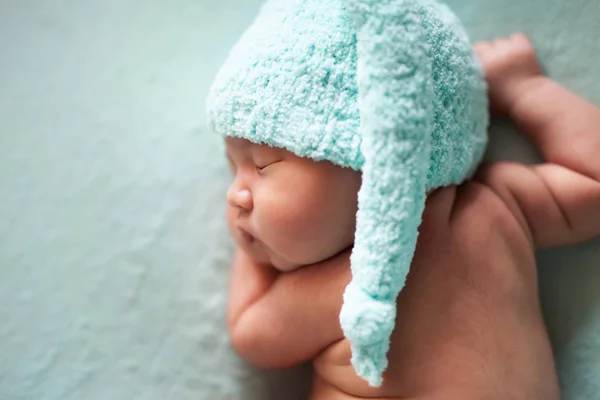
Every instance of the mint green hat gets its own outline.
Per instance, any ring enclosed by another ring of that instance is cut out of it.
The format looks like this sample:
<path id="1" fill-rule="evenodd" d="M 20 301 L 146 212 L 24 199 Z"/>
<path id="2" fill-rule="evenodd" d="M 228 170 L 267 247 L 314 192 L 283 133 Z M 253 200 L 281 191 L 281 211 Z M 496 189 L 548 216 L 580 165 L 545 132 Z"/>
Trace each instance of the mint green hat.
<path id="1" fill-rule="evenodd" d="M 217 75 L 208 98 L 208 119 L 213 130 L 221 134 L 284 148 L 300 156 L 330 162 L 362 172 L 362 185 L 358 195 L 359 206 L 353 251 L 351 258 L 352 281 L 346 288 L 340 322 L 344 333 L 351 343 L 353 367 L 371 386 L 379 386 L 388 363 L 386 357 L 396 317 L 396 297 L 404 285 L 413 256 L 428 190 L 462 182 L 471 176 L 482 159 L 487 140 L 488 109 L 485 82 L 467 36 L 458 20 L 447 7 L 433 0 L 267 0 L 256 19 L 234 47 Z"/>

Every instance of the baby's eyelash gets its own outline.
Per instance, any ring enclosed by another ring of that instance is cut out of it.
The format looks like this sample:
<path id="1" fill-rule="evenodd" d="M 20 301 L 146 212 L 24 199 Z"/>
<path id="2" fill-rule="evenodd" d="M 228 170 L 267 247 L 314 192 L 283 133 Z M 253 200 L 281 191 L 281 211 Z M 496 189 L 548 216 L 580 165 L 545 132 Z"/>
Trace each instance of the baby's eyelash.
<path id="1" fill-rule="evenodd" d="M 281 161 L 282 160 L 277 160 L 261 166 L 260 165 L 256 165 L 256 169 L 259 171 L 261 171 L 268 167 Z"/>
<path id="2" fill-rule="evenodd" d="M 265 169 L 266 168 L 272 164 L 267 164 L 262 166 L 256 165 L 256 169 L 259 171 L 261 171 Z"/>

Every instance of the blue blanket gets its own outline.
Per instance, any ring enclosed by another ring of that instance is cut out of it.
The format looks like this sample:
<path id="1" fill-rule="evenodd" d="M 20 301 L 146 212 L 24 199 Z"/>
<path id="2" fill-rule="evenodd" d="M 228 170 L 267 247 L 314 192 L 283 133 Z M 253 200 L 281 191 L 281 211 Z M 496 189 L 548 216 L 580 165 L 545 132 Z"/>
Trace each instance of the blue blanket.
<path id="1" fill-rule="evenodd" d="M 262 0 L 148 0 L 142 3 L 117 0 L 41 1 L 2 0 L 0 8 L 0 399 L 179 400 L 304 399 L 309 377 L 305 368 L 273 373 L 258 372 L 237 359 L 227 343 L 224 312 L 232 244 L 225 229 L 224 194 L 230 179 L 219 137 L 205 133 L 204 102 L 211 81 L 230 48 L 255 15 Z M 489 38 L 521 30 L 532 36 L 549 75 L 600 105 L 600 3 L 596 0 L 448 0 L 474 39 Z M 543 306 L 556 351 L 565 400 L 598 399 L 600 378 L 600 241 L 573 248 L 556 250 L 538 255 Z M 499 122 L 494 126 L 489 157 L 533 161 L 538 156 L 511 128 Z"/>

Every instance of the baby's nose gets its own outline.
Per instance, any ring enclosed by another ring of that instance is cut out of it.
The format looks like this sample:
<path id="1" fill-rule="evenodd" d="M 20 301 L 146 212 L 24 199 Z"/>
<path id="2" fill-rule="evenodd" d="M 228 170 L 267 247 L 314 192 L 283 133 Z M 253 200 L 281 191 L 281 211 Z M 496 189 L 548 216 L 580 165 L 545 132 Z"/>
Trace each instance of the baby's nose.
<path id="1" fill-rule="evenodd" d="M 227 200 L 230 206 L 247 210 L 251 210 L 253 207 L 253 201 L 251 192 L 249 190 L 245 189 L 242 190 L 234 188 L 230 188 L 227 194 Z"/>

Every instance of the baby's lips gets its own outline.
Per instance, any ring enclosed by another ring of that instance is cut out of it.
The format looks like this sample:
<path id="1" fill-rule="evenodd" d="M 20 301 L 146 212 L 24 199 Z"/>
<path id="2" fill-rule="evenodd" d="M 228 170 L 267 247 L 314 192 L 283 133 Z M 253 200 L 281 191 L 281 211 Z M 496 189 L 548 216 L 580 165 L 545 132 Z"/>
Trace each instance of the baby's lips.
<path id="1" fill-rule="evenodd" d="M 243 240 L 250 244 L 254 243 L 257 240 L 255 236 L 246 229 L 243 227 L 239 225 L 236 226 Z"/>

